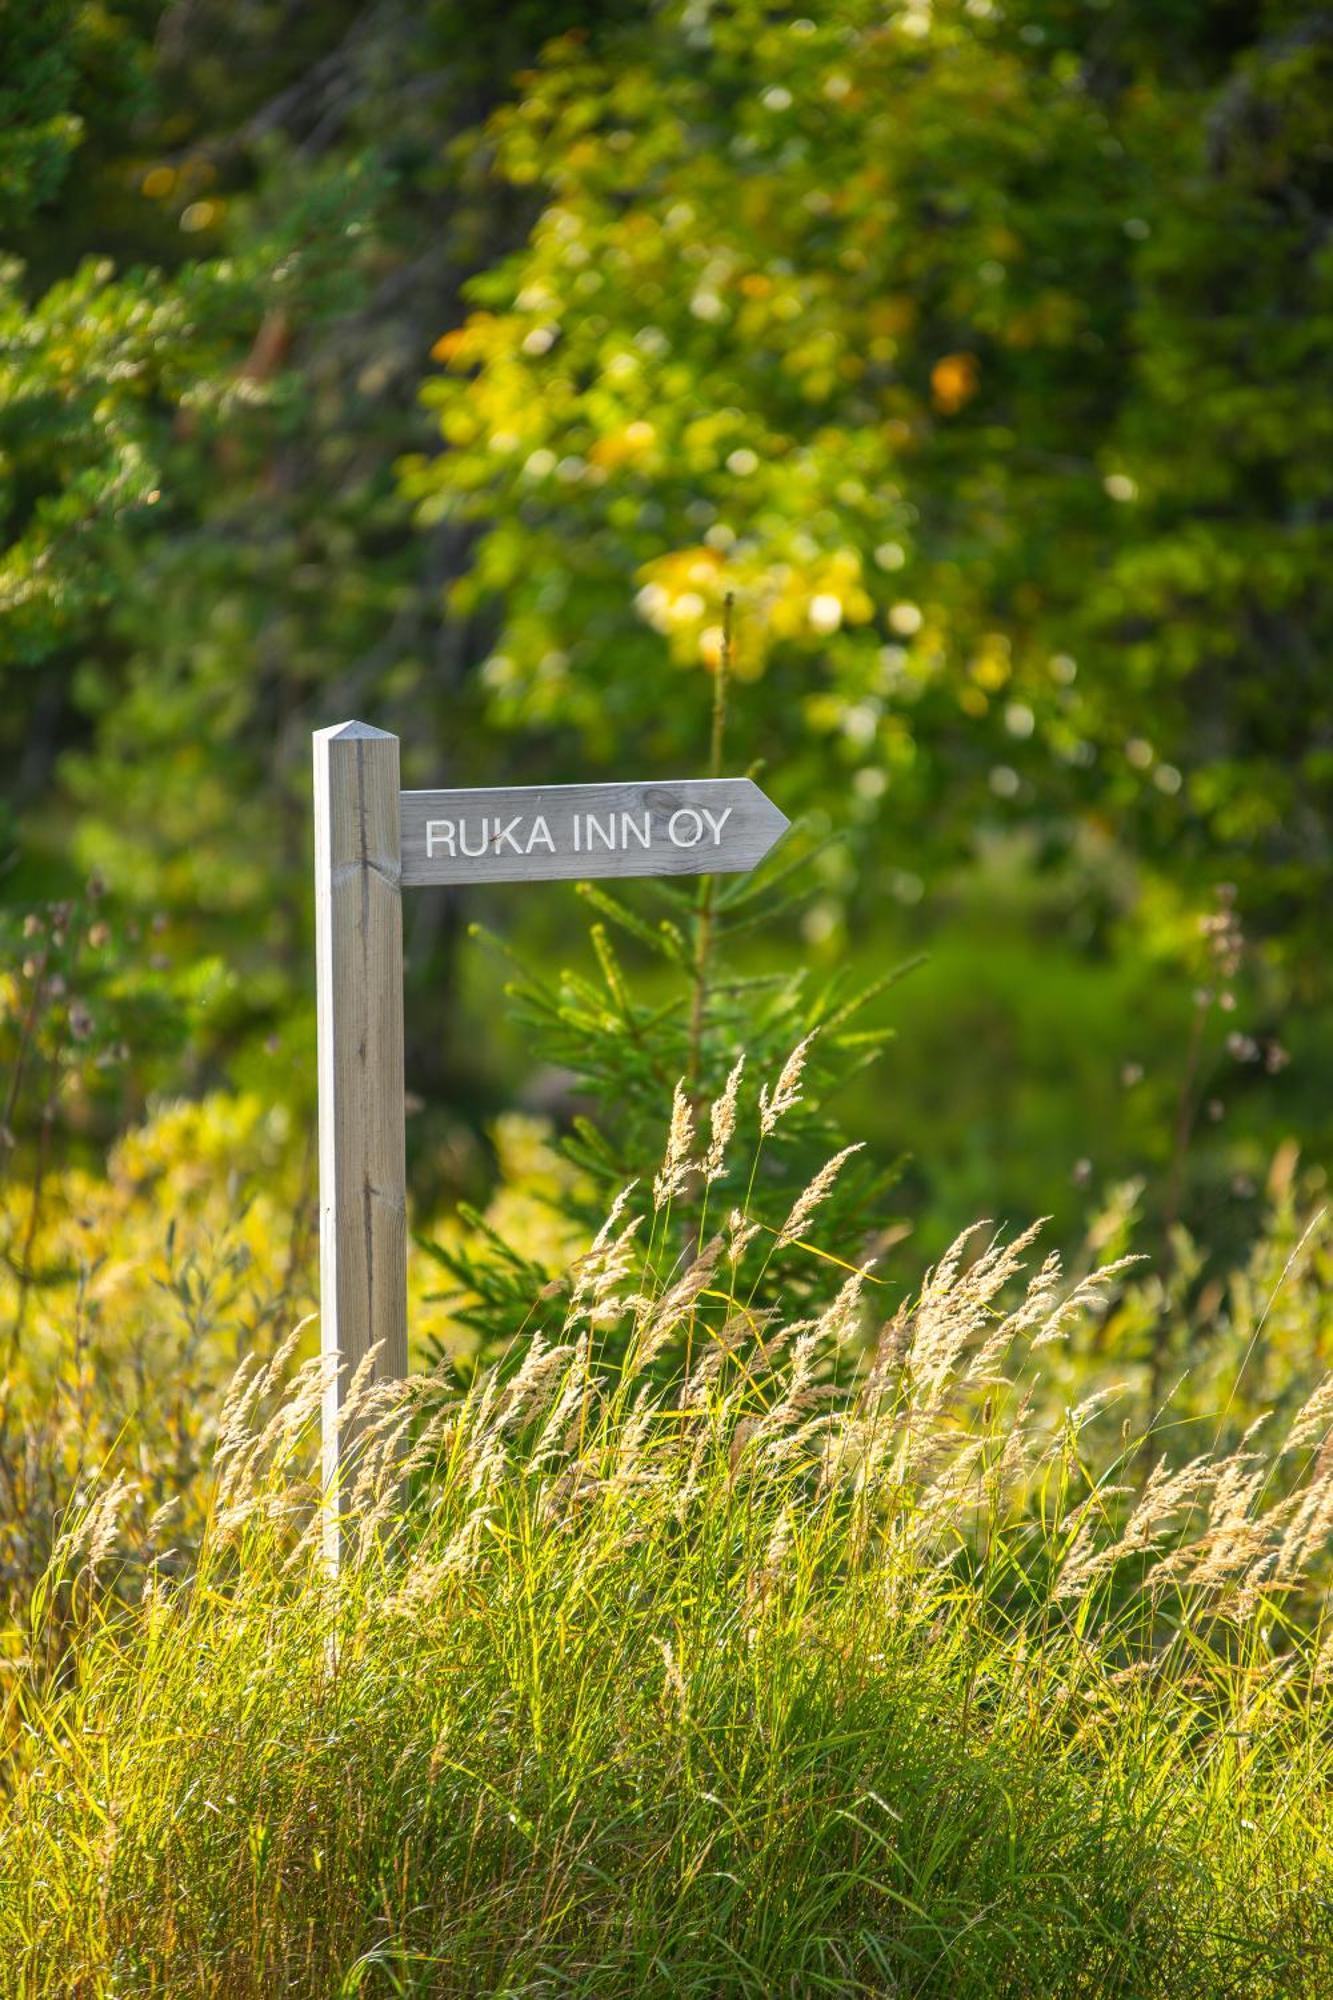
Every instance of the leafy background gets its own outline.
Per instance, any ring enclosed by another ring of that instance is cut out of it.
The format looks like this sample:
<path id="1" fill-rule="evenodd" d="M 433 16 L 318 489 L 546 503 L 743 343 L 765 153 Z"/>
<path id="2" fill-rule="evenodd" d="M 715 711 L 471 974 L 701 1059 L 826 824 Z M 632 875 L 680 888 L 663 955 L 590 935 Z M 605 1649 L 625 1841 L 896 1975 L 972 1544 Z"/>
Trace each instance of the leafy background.
<path id="1" fill-rule="evenodd" d="M 1333 34 L 1327 10 L 1273 0 L 697 0 L 171 0 L 0 1 L 0 1990 L 246 1993 L 823 1991 L 1324 1995 L 1330 1987 L 1328 1679 L 1333 1387 L 1330 540 Z M 319 1478 L 310 731 L 355 715 L 399 733 L 409 785 L 754 771 L 799 827 L 751 879 L 413 894 L 406 905 L 412 1378 L 369 1387 L 337 1588 L 324 1570 Z"/>
<path id="2" fill-rule="evenodd" d="M 8 1106 L 12 1186 L 66 1169 L 101 1175 L 109 1147 L 173 1098 L 269 1106 L 306 1199 L 313 1081 L 308 732 L 354 713 L 402 734 L 405 783 L 646 776 L 705 767 L 726 596 L 735 598 L 726 758 L 806 819 L 797 897 L 726 947 L 739 976 L 874 979 L 910 957 L 926 961 L 871 1009 L 897 1039 L 836 1110 L 899 1173 L 891 1213 L 910 1270 L 977 1213 L 1051 1213 L 1066 1240 L 1100 1202 L 1138 1213 L 1141 1246 L 1162 1254 L 1182 1223 L 1204 1248 L 1199 1287 L 1241 1259 L 1271 1178 L 1317 1188 L 1330 1137 L 1329 907 L 1333 676 L 1329 674 L 1331 37 L 1326 16 L 1294 4 L 998 4 L 682 5 L 125 4 L 47 0 L 0 20 L 0 515 L 6 892 L 15 952 L 6 1035 L 23 1077 Z M 467 936 L 478 919 L 542 973 L 600 977 L 584 907 L 567 891 L 416 896 L 408 908 L 411 1171 L 421 1219 L 502 1192 L 515 1111 L 568 1134 L 596 1077 L 596 1014 L 543 1040 L 505 998 L 506 964 Z M 628 934 L 624 974 L 648 1007 L 670 998 L 672 970 Z M 32 1265 L 14 1192 L 6 1257 L 19 1292 L 75 1267 Z M 808 1018 L 795 999 L 772 1015 L 772 1047 Z M 719 1015 L 708 1049 L 719 1075 L 736 1037 Z"/>

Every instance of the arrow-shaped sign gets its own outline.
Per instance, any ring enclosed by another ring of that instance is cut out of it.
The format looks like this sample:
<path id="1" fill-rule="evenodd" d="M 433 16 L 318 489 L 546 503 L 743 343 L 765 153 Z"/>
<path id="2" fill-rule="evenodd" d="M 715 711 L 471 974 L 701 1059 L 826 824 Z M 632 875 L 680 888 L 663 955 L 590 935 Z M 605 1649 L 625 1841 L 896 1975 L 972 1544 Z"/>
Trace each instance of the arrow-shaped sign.
<path id="1" fill-rule="evenodd" d="M 790 822 L 750 779 L 720 779 L 402 792 L 401 797 L 402 886 L 489 883 L 738 872 L 752 868 L 771 850 Z"/>

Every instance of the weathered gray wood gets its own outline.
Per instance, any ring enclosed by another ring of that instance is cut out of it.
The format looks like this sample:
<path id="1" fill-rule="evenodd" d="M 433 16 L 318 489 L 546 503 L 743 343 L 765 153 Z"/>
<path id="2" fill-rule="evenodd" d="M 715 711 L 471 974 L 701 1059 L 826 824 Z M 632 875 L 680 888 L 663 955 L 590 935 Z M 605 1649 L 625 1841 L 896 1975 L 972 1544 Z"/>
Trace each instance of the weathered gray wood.
<path id="1" fill-rule="evenodd" d="M 321 1340 L 324 1354 L 339 1359 L 325 1393 L 324 1474 L 329 1500 L 326 1547 L 336 1564 L 339 1457 L 338 1418 L 349 1377 L 375 1343 L 382 1343 L 374 1370 L 381 1380 L 407 1373 L 403 983 L 399 840 L 399 746 L 397 738 L 356 721 L 315 733 L 314 758 L 320 1201 Z"/>
<path id="2" fill-rule="evenodd" d="M 771 849 L 790 822 L 750 779 L 718 779 L 407 792 L 401 796 L 401 852 L 403 886 L 513 882 L 738 872 L 750 869 Z"/>

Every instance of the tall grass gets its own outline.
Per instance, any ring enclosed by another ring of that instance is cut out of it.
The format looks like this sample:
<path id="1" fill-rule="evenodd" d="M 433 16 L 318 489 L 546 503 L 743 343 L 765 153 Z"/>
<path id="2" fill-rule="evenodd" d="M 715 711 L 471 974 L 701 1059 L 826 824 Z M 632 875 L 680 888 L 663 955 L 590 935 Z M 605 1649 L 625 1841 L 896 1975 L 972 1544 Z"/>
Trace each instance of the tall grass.
<path id="1" fill-rule="evenodd" d="M 1098 1278 L 1067 1289 L 1053 1257 L 1031 1270 L 1031 1239 L 961 1241 L 908 1308 L 874 1328 L 860 1270 L 790 1324 L 747 1307 L 746 1259 L 768 1254 L 743 1214 L 682 1257 L 670 1250 L 690 1121 L 681 1111 L 652 1210 L 626 1200 L 569 1279 L 565 1334 L 457 1393 L 429 1376 L 395 1388 L 355 1385 L 356 1458 L 345 1495 L 346 1557 L 336 1581 L 322 1569 L 313 1435 L 322 1387 L 317 1363 L 241 1370 L 221 1426 L 210 1514 L 188 1579 L 146 1578 L 137 1609 L 103 1587 L 122 1489 L 108 1487 L 67 1531 L 35 1601 L 28 1667 L 13 1679 L 0 1737 L 0 1991 L 18 1996 L 587 1995 L 1125 1996 L 1125 2000 L 1262 2000 L 1333 1992 L 1332 1749 L 1322 1686 L 1331 1661 L 1315 1577 L 1333 1516 L 1333 1386 L 1315 1390 L 1281 1438 L 1136 1474 L 1141 1452 L 1101 1405 L 1050 1413 L 1036 1390 L 1045 1359 L 1098 1300 Z M 60 1650 L 41 1641 L 59 1606 Z"/>

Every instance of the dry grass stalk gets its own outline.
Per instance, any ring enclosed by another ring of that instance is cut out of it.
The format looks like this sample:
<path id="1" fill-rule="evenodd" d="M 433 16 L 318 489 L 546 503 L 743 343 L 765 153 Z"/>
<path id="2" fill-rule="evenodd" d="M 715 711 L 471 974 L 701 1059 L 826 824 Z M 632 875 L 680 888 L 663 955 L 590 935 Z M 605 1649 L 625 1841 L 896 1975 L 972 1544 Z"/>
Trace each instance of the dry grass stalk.
<path id="1" fill-rule="evenodd" d="M 713 1279 L 723 1248 L 723 1240 L 720 1236 L 712 1239 L 684 1273 L 656 1305 L 640 1330 L 633 1349 L 634 1364 L 640 1368 L 648 1366 L 665 1348 L 674 1334 L 696 1307 L 700 1296 Z"/>
<path id="2" fill-rule="evenodd" d="M 675 1087 L 667 1146 L 662 1166 L 655 1179 L 653 1189 L 654 1207 L 659 1210 L 675 1197 L 684 1193 L 694 1166 L 690 1156 L 694 1135 L 694 1113 L 682 1080 Z"/>
<path id="3" fill-rule="evenodd" d="M 808 1053 L 818 1031 L 812 1031 L 794 1047 L 784 1064 L 771 1094 L 766 1085 L 761 1087 L 759 1099 L 761 1133 L 765 1136 L 771 1135 L 781 1118 L 801 1101 L 800 1085 Z"/>
<path id="4" fill-rule="evenodd" d="M 739 1088 L 745 1064 L 745 1057 L 742 1053 L 729 1073 L 722 1092 L 712 1105 L 710 1112 L 710 1142 L 702 1164 L 704 1180 L 709 1184 L 721 1176 L 725 1170 L 727 1150 L 735 1130 Z"/>
<path id="5" fill-rule="evenodd" d="M 781 1250 L 800 1238 L 813 1214 L 831 1193 L 838 1175 L 846 1160 L 862 1149 L 861 1143 L 847 1146 L 829 1160 L 795 1201 L 777 1237 L 776 1249 Z"/>

